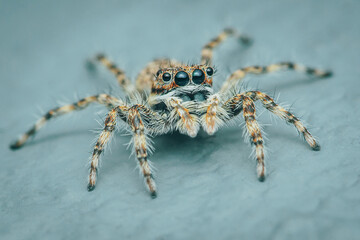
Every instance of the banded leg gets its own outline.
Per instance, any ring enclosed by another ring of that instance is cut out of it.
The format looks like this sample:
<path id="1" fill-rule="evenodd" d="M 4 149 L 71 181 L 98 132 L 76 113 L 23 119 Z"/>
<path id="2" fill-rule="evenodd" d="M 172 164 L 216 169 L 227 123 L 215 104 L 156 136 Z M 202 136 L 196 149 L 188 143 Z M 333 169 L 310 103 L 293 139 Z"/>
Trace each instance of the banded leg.
<path id="1" fill-rule="evenodd" d="M 149 94 L 152 86 L 153 81 L 155 80 L 155 76 L 158 70 L 162 68 L 167 68 L 176 66 L 181 64 L 178 61 L 170 59 L 155 59 L 155 60 L 147 64 L 145 68 L 141 71 L 137 77 L 136 82 L 136 87 L 137 91 L 143 95 Z"/>
<path id="2" fill-rule="evenodd" d="M 156 186 L 149 163 L 147 159 L 148 155 L 147 152 L 149 147 L 146 140 L 145 129 L 141 116 L 138 110 L 136 105 L 128 110 L 128 122 L 130 126 L 133 133 L 133 140 L 136 157 L 140 168 L 140 171 L 144 178 L 146 186 L 150 193 L 153 198 L 157 197 L 156 196 Z"/>
<path id="3" fill-rule="evenodd" d="M 239 69 L 232 73 L 227 80 L 226 80 L 221 88 L 220 92 L 223 93 L 231 89 L 240 83 L 244 77 L 248 74 L 264 74 L 277 71 L 284 70 L 293 70 L 306 73 L 312 75 L 316 77 L 323 78 L 329 77 L 332 75 L 332 71 L 327 71 L 306 67 L 302 65 L 294 63 L 288 62 L 279 63 L 273 64 L 266 66 L 252 66 Z"/>
<path id="4" fill-rule="evenodd" d="M 170 119 L 175 119 L 177 120 L 176 124 L 176 128 L 180 131 L 180 133 L 189 135 L 189 136 L 195 138 L 199 130 L 200 126 L 198 122 L 198 117 L 190 112 L 189 109 L 193 109 L 194 107 L 193 105 L 194 103 L 190 101 L 186 102 L 182 102 L 180 98 L 171 97 L 171 98 L 167 100 L 166 104 L 171 108 L 173 109 L 170 114 Z"/>
<path id="5" fill-rule="evenodd" d="M 231 118 L 236 116 L 243 111 L 243 115 L 245 120 L 246 126 L 246 131 L 248 136 L 250 136 L 251 142 L 255 147 L 255 151 L 257 163 L 257 175 L 260 182 L 265 180 L 266 171 L 264 157 L 264 148 L 263 144 L 264 140 L 263 140 L 260 127 L 255 118 L 256 114 L 255 104 L 251 98 L 242 94 L 237 94 L 224 103 L 221 107 L 228 113 L 228 117 Z"/>
<path id="6" fill-rule="evenodd" d="M 60 116 L 64 114 L 70 113 L 76 110 L 80 110 L 86 108 L 91 103 L 98 102 L 96 103 L 102 104 L 110 108 L 112 108 L 117 105 L 122 105 L 123 103 L 122 101 L 116 98 L 106 94 L 99 94 L 101 95 L 90 96 L 82 99 L 75 103 L 52 109 L 49 111 L 35 123 L 33 127 L 31 128 L 24 134 L 14 143 L 10 145 L 10 149 L 17 149 L 23 146 L 29 138 L 29 137 L 34 135 L 51 119 Z"/>
<path id="7" fill-rule="evenodd" d="M 228 28 L 223 30 L 220 34 L 204 46 L 201 52 L 201 64 L 206 64 L 211 65 L 212 63 L 213 51 L 216 47 L 230 36 L 237 36 L 242 43 L 247 44 L 251 42 L 251 40 L 247 37 L 243 35 L 237 34 L 235 30 L 230 28 Z"/>
<path id="8" fill-rule="evenodd" d="M 320 146 L 316 141 L 315 139 L 299 119 L 291 113 L 286 110 L 282 107 L 276 104 L 272 98 L 265 94 L 261 92 L 257 91 L 250 91 L 245 93 L 245 95 L 249 97 L 255 101 L 259 99 L 265 108 L 279 117 L 285 120 L 289 123 L 293 124 L 298 131 L 304 138 L 305 140 L 310 146 L 313 150 L 318 151 L 320 150 Z"/>
<path id="9" fill-rule="evenodd" d="M 265 179 L 265 174 L 266 172 L 264 158 L 264 153 L 263 140 L 260 128 L 255 118 L 256 112 L 254 103 L 251 99 L 251 98 L 244 96 L 242 100 L 243 104 L 243 113 L 246 125 L 246 128 L 248 133 L 251 138 L 251 140 L 255 147 L 255 150 L 257 162 L 257 174 L 259 181 L 264 181 Z"/>
<path id="10" fill-rule="evenodd" d="M 99 158 L 104 149 L 106 145 L 109 141 L 115 128 L 116 123 L 116 119 L 120 106 L 113 108 L 108 114 L 105 120 L 104 128 L 99 137 L 93 151 L 90 168 L 88 187 L 88 191 L 90 191 L 94 190 L 97 176 L 98 165 L 99 163 Z"/>
<path id="11" fill-rule="evenodd" d="M 96 57 L 96 61 L 97 60 L 110 70 L 115 76 L 117 79 L 118 83 L 128 95 L 130 95 L 134 94 L 135 90 L 135 88 L 128 78 L 126 76 L 124 71 L 120 69 L 113 63 L 109 60 L 102 54 L 98 54 Z"/>

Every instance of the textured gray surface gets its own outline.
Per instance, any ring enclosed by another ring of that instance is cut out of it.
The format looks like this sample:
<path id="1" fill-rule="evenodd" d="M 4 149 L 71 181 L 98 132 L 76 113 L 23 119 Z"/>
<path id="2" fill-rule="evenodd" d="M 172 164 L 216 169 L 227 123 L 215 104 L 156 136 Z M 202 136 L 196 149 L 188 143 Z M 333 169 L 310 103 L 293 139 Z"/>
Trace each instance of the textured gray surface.
<path id="1" fill-rule="evenodd" d="M 359 1 L 221 1 L 187 1 L 171 3 L 143 1 L 135 3 L 114 1 L 58 1 L 54 4 L 44 1 L 0 1 L 0 110 L 2 114 L 0 125 L 1 166 L 0 171 L 0 239 L 251 239 L 357 239 L 360 235 L 359 147 L 360 61 Z M 97 135 L 88 130 L 101 128 L 94 119 L 101 120 L 105 114 L 95 107 L 52 122 L 21 150 L 13 152 L 8 149 L 9 142 L 29 127 L 40 113 L 37 106 L 45 110 L 57 105 L 57 99 L 72 103 L 74 93 L 81 97 L 111 89 L 116 93 L 113 77 L 103 69 L 92 75 L 84 67 L 85 59 L 100 51 L 110 56 L 132 77 L 149 61 L 155 57 L 167 56 L 186 61 L 198 61 L 201 46 L 227 25 L 243 31 L 255 39 L 252 48 L 244 49 L 233 40 L 226 42 L 215 54 L 215 63 L 219 68 L 218 83 L 237 67 L 254 64 L 267 64 L 284 60 L 291 60 L 314 66 L 334 69 L 335 76 L 326 80 L 313 81 L 305 76 L 295 73 L 283 73 L 247 79 L 248 88 L 261 90 L 279 97 L 279 101 L 293 104 L 296 113 L 309 123 L 312 131 L 320 140 L 323 149 L 319 152 L 311 151 L 290 126 L 278 121 L 272 121 L 266 111 L 260 118 L 268 137 L 266 145 L 269 153 L 267 159 L 269 176 L 263 184 L 256 180 L 254 160 L 250 159 L 251 148 L 243 141 L 241 127 L 235 126 L 221 130 L 213 137 L 202 135 L 195 139 L 177 134 L 154 138 L 156 151 L 151 157 L 157 169 L 158 198 L 153 200 L 149 197 L 135 168 L 135 162 L 123 145 L 129 141 L 129 137 L 118 135 L 103 160 L 97 189 L 89 194 L 86 190 L 87 164 L 92 141 Z"/>

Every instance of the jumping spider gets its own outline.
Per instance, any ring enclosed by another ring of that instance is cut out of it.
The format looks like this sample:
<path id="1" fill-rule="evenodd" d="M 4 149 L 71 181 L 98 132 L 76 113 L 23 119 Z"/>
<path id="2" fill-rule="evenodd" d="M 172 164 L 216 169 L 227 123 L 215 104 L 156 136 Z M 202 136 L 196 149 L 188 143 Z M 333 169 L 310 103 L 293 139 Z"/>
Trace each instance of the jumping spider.
<path id="1" fill-rule="evenodd" d="M 294 70 L 299 71 L 322 78 L 331 76 L 331 72 L 316 69 L 289 62 L 278 63 L 265 66 L 252 66 L 239 69 L 232 73 L 226 80 L 218 92 L 214 92 L 213 87 L 214 68 L 212 66 L 213 49 L 230 36 L 235 36 L 244 44 L 249 43 L 250 39 L 236 32 L 232 29 L 226 29 L 202 48 L 201 63 L 197 65 L 184 65 L 175 60 L 165 59 L 155 60 L 147 65 L 137 77 L 135 86 L 129 81 L 124 72 L 102 55 L 97 55 L 96 59 L 110 70 L 116 77 L 129 100 L 141 95 L 144 99 L 145 104 L 131 104 L 107 94 L 103 94 L 86 97 L 75 103 L 52 109 L 36 122 L 34 126 L 10 146 L 13 150 L 22 147 L 30 136 L 34 135 L 48 120 L 73 111 L 83 109 L 91 103 L 103 104 L 110 109 L 104 123 L 104 128 L 99 137 L 93 151 L 87 190 L 92 191 L 95 187 L 96 178 L 100 155 L 107 144 L 115 128 L 117 117 L 129 125 L 132 135 L 132 142 L 141 173 L 144 177 L 145 183 L 152 197 L 156 197 L 156 188 L 148 158 L 148 154 L 150 147 L 147 137 L 169 133 L 175 130 L 194 138 L 201 127 L 209 135 L 213 134 L 225 123 L 243 112 L 247 133 L 255 149 L 257 164 L 257 176 L 261 182 L 265 179 L 264 151 L 262 134 L 256 119 L 254 102 L 259 100 L 266 109 L 294 126 L 313 150 L 320 151 L 320 146 L 298 118 L 274 102 L 272 98 L 262 92 L 256 91 L 238 92 L 234 94 L 236 87 L 247 74 L 262 74 L 282 70 Z"/>

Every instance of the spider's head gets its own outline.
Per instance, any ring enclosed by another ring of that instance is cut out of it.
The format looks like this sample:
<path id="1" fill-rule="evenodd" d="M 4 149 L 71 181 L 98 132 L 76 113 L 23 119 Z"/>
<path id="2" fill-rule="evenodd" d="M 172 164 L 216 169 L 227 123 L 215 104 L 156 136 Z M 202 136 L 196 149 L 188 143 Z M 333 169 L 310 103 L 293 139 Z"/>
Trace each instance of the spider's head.
<path id="1" fill-rule="evenodd" d="M 214 69 L 207 65 L 193 65 L 191 66 L 180 66 L 160 69 L 156 74 L 156 78 L 152 86 L 151 95 L 161 96 L 164 97 L 169 96 L 178 97 L 185 101 L 202 101 L 206 100 L 209 95 L 213 93 L 212 86 L 212 82 L 214 73 Z"/>

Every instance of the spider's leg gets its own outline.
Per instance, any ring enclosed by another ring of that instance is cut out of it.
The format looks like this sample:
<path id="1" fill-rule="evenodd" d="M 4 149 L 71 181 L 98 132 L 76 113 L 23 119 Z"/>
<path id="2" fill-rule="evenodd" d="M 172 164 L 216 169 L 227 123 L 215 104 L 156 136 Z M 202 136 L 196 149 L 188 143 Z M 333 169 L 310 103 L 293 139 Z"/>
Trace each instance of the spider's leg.
<path id="1" fill-rule="evenodd" d="M 132 139 L 136 156 L 140 169 L 140 171 L 144 178 L 146 186 L 150 193 L 152 197 L 156 197 L 156 186 L 149 163 L 148 159 L 148 153 L 149 145 L 147 144 L 145 132 L 145 127 L 141 116 L 138 109 L 142 105 L 136 105 L 128 109 L 128 115 L 127 119 L 133 133 L 133 137 Z"/>
<path id="2" fill-rule="evenodd" d="M 101 133 L 96 144 L 92 155 L 88 187 L 88 191 L 92 191 L 95 187 L 100 156 L 111 137 L 116 124 L 116 117 L 119 116 L 124 121 L 128 123 L 133 133 L 132 141 L 134 145 L 134 149 L 141 173 L 145 179 L 145 183 L 152 197 L 156 197 L 156 187 L 148 160 L 148 151 L 151 147 L 147 142 L 147 141 L 143 119 L 146 118 L 147 125 L 151 133 L 155 129 L 159 130 L 160 126 L 164 124 L 160 116 L 143 105 L 135 105 L 130 107 L 124 106 L 118 106 L 112 109 L 108 114 L 105 120 L 105 124 L 104 129 Z M 140 116 L 144 114 L 144 118 Z"/>
<path id="3" fill-rule="evenodd" d="M 286 110 L 282 107 L 276 104 L 272 98 L 265 94 L 261 92 L 257 91 L 250 91 L 245 93 L 246 97 L 247 96 L 254 100 L 252 101 L 260 100 L 264 107 L 268 110 L 289 123 L 293 124 L 298 131 L 304 138 L 313 150 L 318 151 L 320 150 L 320 146 L 301 121 L 295 116 L 291 113 Z"/>
<path id="4" fill-rule="evenodd" d="M 293 70 L 306 73 L 313 76 L 321 78 L 330 77 L 333 73 L 330 71 L 326 71 L 309 67 L 304 66 L 299 64 L 288 62 L 281 62 L 283 63 L 278 63 L 265 66 L 252 66 L 239 69 L 233 72 L 224 83 L 221 88 L 220 92 L 223 93 L 230 90 L 235 86 L 239 84 L 247 74 L 264 74 L 277 71 L 284 70 Z"/>
<path id="5" fill-rule="evenodd" d="M 247 36 L 240 34 L 237 33 L 234 29 L 228 28 L 222 31 L 218 36 L 214 38 L 204 46 L 201 52 L 201 64 L 206 64 L 211 65 L 212 61 L 213 53 L 214 48 L 215 48 L 230 36 L 237 36 L 242 43 L 247 44 L 251 42 L 251 41 Z"/>
<path id="6" fill-rule="evenodd" d="M 198 118 L 195 114 L 193 114 L 195 107 L 194 103 L 192 101 L 184 102 L 183 103 L 181 99 L 174 97 L 170 97 L 170 98 L 166 100 L 166 105 L 168 105 L 172 111 L 170 112 L 170 116 L 169 118 L 171 122 L 174 122 L 176 128 L 180 133 L 189 135 L 191 137 L 196 137 L 200 127 L 199 123 Z"/>
<path id="7" fill-rule="evenodd" d="M 115 128 L 116 123 L 116 119 L 118 112 L 121 107 L 117 106 L 110 111 L 105 119 L 104 128 L 100 135 L 94 148 L 92 156 L 91 161 L 88 186 L 88 191 L 90 191 L 94 190 L 97 176 L 98 165 L 99 163 L 99 158 L 104 149 L 106 145 L 109 141 Z"/>
<path id="8" fill-rule="evenodd" d="M 243 103 L 243 113 L 246 125 L 247 132 L 251 139 L 252 143 L 255 147 L 255 150 L 257 162 L 257 175 L 259 180 L 261 181 L 265 180 L 265 174 L 266 172 L 264 158 L 264 153 L 263 140 L 260 127 L 255 118 L 255 112 L 256 114 L 255 106 L 254 102 L 248 97 L 244 96 L 242 101 Z"/>
<path id="9" fill-rule="evenodd" d="M 255 151 L 257 162 L 257 176 L 260 181 L 264 181 L 266 172 L 264 158 L 264 148 L 263 144 L 264 140 L 263 140 L 260 127 L 255 118 L 256 114 L 255 104 L 251 98 L 242 94 L 238 94 L 231 98 L 222 105 L 223 109 L 228 112 L 228 117 L 231 118 L 237 116 L 242 110 L 246 125 L 246 131 L 250 137 L 252 143 L 255 147 Z"/>
<path id="10" fill-rule="evenodd" d="M 49 111 L 42 117 L 25 133 L 14 143 L 10 145 L 10 149 L 17 149 L 21 147 L 25 144 L 29 137 L 34 135 L 51 119 L 74 111 L 83 109 L 91 103 L 98 102 L 96 103 L 102 104 L 108 107 L 112 108 L 117 105 L 122 105 L 123 103 L 121 100 L 107 94 L 99 94 L 101 95 L 90 96 L 82 99 L 75 103 L 52 109 Z"/>
<path id="11" fill-rule="evenodd" d="M 131 82 L 126 76 L 125 72 L 117 67 L 115 64 L 108 59 L 102 54 L 98 54 L 97 56 L 96 54 L 96 60 L 97 60 L 110 70 L 115 76 L 117 78 L 117 82 L 128 95 L 133 95 L 135 91 L 135 88 Z"/>
<path id="12" fill-rule="evenodd" d="M 136 79 L 136 88 L 139 93 L 144 96 L 148 95 L 150 92 L 152 85 L 153 81 L 155 80 L 155 76 L 157 72 L 160 68 L 166 68 L 173 67 L 181 64 L 175 60 L 171 59 L 155 59 L 155 60 L 147 64 L 145 68 L 140 72 Z"/>

